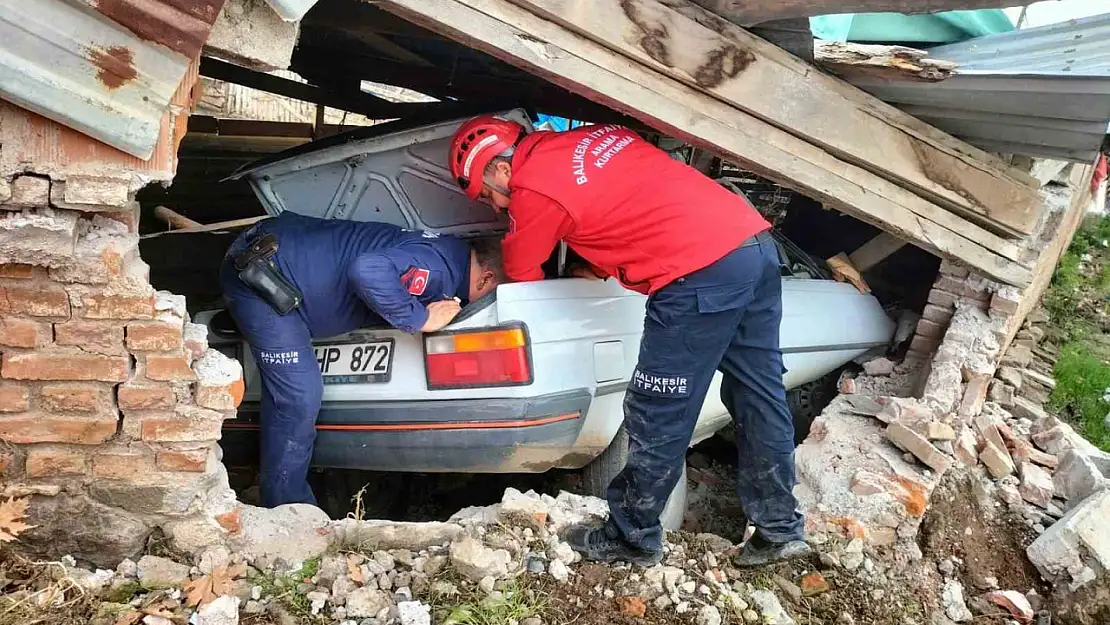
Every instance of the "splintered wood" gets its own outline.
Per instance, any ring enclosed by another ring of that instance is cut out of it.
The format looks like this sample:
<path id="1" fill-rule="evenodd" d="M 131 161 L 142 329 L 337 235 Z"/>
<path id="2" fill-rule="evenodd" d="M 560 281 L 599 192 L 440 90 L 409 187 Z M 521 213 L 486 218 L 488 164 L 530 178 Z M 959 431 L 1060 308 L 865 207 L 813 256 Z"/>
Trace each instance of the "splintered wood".
<path id="1" fill-rule="evenodd" d="M 814 41 L 814 58 L 817 63 L 842 76 L 857 75 L 867 75 L 886 79 L 922 82 L 937 82 L 952 76 L 958 67 L 958 63 L 928 58 L 928 52 L 903 46 L 871 45 L 829 41 Z"/>
<path id="2" fill-rule="evenodd" d="M 834 278 L 840 282 L 849 281 L 861 294 L 867 294 L 871 292 L 871 289 L 855 266 L 851 262 L 846 254 L 841 253 L 826 260 L 833 273 Z"/>
<path id="3" fill-rule="evenodd" d="M 997 160 L 798 60 L 782 50 L 684 0 L 382 0 L 380 7 L 622 112 L 630 114 L 661 131 L 739 163 L 751 171 L 803 193 L 829 207 L 858 218 L 937 255 L 958 260 L 999 281 L 1023 287 L 1032 272 L 1020 262 L 1020 249 L 1005 233 L 1029 231 L 1039 217 L 1040 199 L 1031 180 L 1008 175 Z"/>

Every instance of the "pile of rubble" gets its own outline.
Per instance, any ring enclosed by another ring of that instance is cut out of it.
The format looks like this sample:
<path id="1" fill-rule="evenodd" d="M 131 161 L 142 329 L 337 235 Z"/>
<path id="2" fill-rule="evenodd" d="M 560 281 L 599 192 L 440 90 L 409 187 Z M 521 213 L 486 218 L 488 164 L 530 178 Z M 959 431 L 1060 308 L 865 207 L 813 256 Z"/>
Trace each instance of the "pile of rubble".
<path id="1" fill-rule="evenodd" d="M 534 614 L 518 615 L 520 625 L 563 622 L 557 607 L 587 611 L 595 600 L 619 615 L 657 618 L 646 622 L 688 622 L 703 625 L 727 623 L 794 624 L 778 593 L 800 600 L 831 591 L 823 573 L 802 569 L 795 582 L 776 574 L 772 580 L 775 590 L 754 583 L 728 563 L 738 547 L 714 535 L 671 535 L 663 564 L 647 569 L 620 566 L 595 568 L 605 571 L 603 578 L 592 578 L 576 553 L 558 537 L 569 524 L 602 520 L 608 511 L 605 501 L 563 492 L 557 497 L 507 490 L 500 505 L 462 510 L 446 523 L 400 523 L 346 519 L 313 531 L 295 520 L 312 514 L 310 506 L 294 505 L 278 508 L 291 521 L 278 533 L 251 530 L 256 536 L 254 547 L 234 551 L 223 545 L 205 547 L 189 557 L 144 556 L 136 562 L 127 559 L 113 570 L 84 570 L 67 556 L 42 584 L 0 594 L 0 607 L 31 606 L 46 610 L 69 605 L 75 592 L 99 598 L 88 621 L 94 625 L 172 625 L 237 625 L 241 619 L 266 617 L 277 623 L 336 623 L 344 625 L 431 625 L 434 608 L 495 605 L 513 595 L 545 593 L 548 606 L 537 600 Z M 304 539 L 312 533 L 326 539 L 306 546 Z"/>

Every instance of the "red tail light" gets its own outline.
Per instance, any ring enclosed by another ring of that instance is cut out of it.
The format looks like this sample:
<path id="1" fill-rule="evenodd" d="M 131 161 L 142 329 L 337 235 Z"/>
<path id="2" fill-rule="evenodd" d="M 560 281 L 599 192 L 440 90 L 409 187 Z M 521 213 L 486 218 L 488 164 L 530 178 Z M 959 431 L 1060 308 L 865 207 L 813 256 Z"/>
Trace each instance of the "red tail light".
<path id="1" fill-rule="evenodd" d="M 526 329 L 522 326 L 468 330 L 426 335 L 424 339 L 427 381 L 429 390 L 526 385 L 533 381 L 531 366 L 530 348 Z"/>

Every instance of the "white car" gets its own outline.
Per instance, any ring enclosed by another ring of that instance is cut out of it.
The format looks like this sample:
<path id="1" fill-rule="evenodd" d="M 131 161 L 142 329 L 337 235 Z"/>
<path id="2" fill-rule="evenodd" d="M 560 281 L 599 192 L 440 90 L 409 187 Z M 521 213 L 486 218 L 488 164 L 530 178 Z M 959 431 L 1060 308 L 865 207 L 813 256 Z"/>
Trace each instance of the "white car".
<path id="1" fill-rule="evenodd" d="M 420 472 L 533 473 L 554 469 L 584 469 L 585 489 L 598 496 L 624 463 L 628 445 L 622 429 L 624 392 L 638 355 L 646 297 L 623 288 L 617 282 L 564 278 L 500 285 L 494 294 L 468 305 L 444 332 L 412 336 L 389 328 L 367 328 L 315 342 L 325 384 L 313 462 L 317 467 Z M 471 202 L 456 188 L 445 165 L 448 142 L 461 119 L 415 126 L 396 121 L 301 146 L 244 168 L 232 177 L 246 177 L 270 214 L 288 210 L 317 217 L 382 222 L 467 237 L 504 232 L 504 222 L 487 206 Z M 798 277 L 788 254 L 784 254 L 782 344 L 788 389 L 816 381 L 870 350 L 889 345 L 895 326 L 877 301 L 846 284 L 810 277 L 821 270 L 812 265 Z M 257 430 L 260 381 L 254 361 L 227 314 L 212 310 L 197 317 L 210 328 L 210 343 L 244 362 L 247 392 L 237 420 L 225 424 L 225 447 Z M 720 399 L 718 373 L 704 403 L 693 441 L 705 440 L 731 421 Z M 670 528 L 681 522 L 686 480 L 680 480 L 665 520 Z M 568 253 L 563 245 L 549 263 L 549 276 L 558 278 Z M 531 125 L 525 113 L 513 110 L 511 117 Z"/>

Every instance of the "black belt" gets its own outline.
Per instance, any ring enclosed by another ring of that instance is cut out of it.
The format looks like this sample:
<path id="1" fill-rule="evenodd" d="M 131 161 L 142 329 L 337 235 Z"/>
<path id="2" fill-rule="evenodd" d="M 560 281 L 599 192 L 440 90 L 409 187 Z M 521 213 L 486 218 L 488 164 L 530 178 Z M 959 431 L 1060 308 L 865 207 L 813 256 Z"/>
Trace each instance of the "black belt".
<path id="1" fill-rule="evenodd" d="M 277 237 L 272 233 L 267 233 L 250 241 L 246 250 L 233 259 L 240 280 L 282 316 L 299 307 L 303 299 L 303 295 L 298 288 L 283 276 L 273 259 L 279 247 Z"/>

